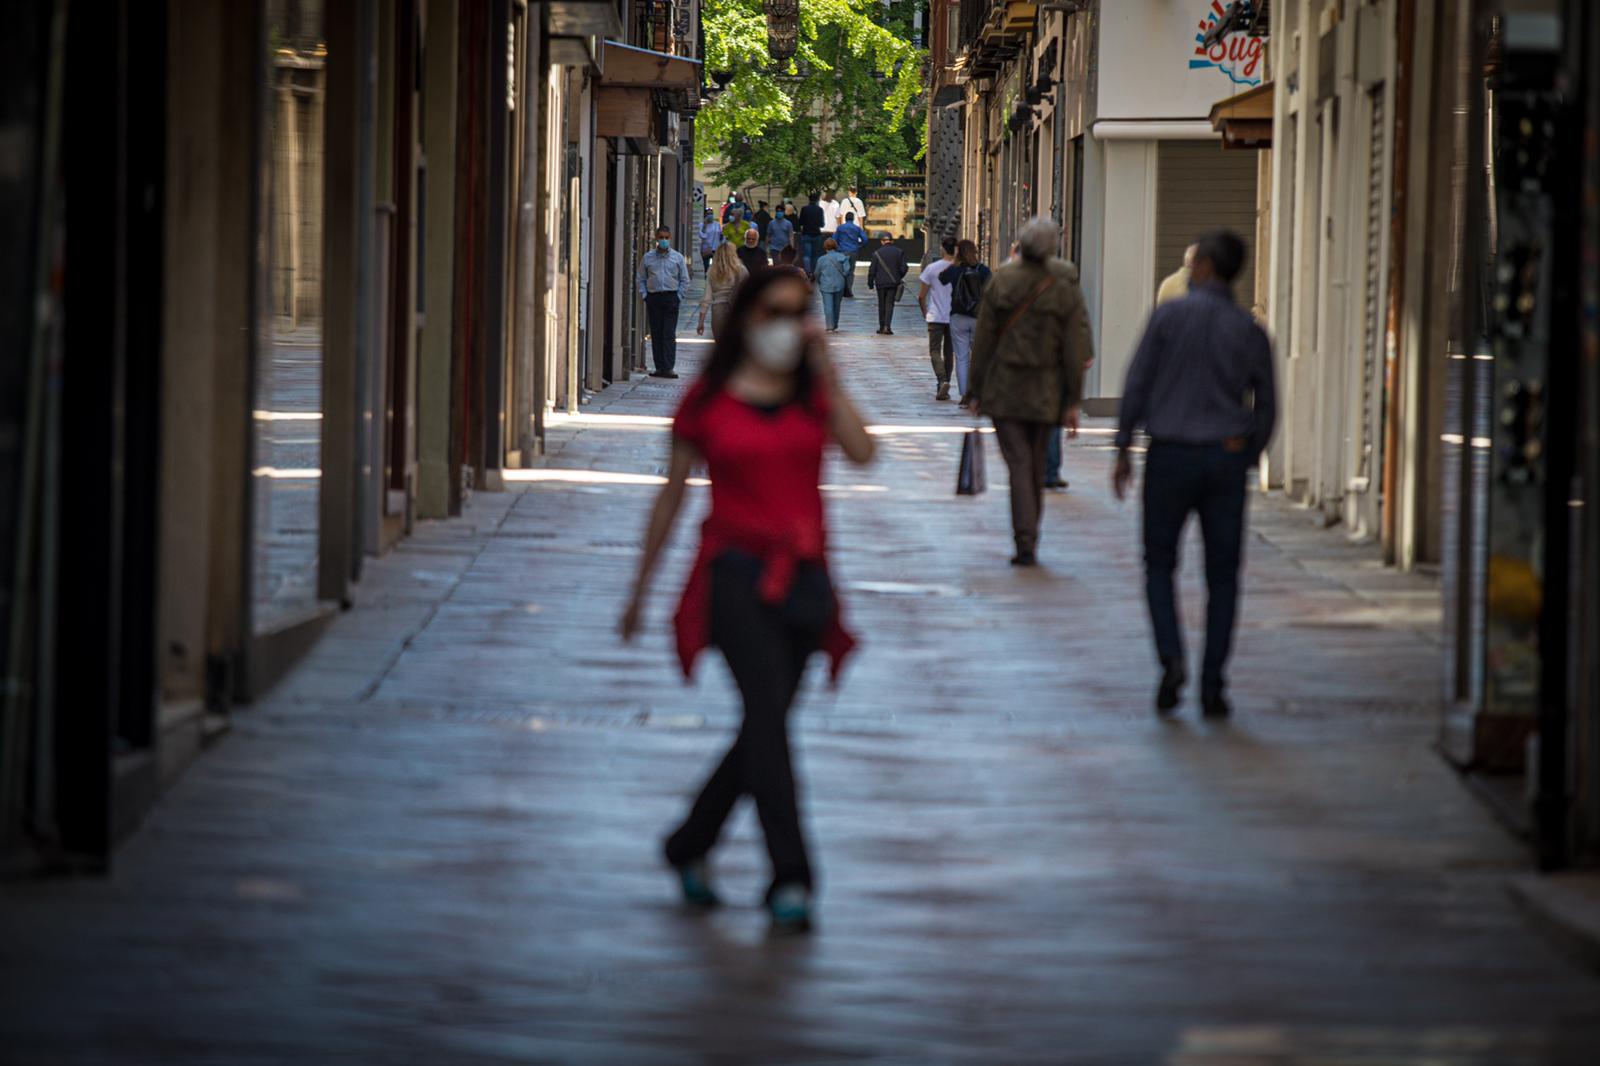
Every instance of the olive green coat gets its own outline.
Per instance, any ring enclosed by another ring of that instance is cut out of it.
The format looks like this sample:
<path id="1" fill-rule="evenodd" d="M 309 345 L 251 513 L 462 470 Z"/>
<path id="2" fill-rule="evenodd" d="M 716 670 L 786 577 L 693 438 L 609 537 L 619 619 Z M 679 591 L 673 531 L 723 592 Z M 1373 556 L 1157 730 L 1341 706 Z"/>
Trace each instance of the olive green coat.
<path id="1" fill-rule="evenodd" d="M 1000 266 L 984 289 L 971 348 L 968 400 L 977 402 L 980 412 L 993 418 L 1059 424 L 1065 412 L 1082 401 L 1084 367 L 1092 359 L 1092 339 L 1076 266 L 1054 257 L 1044 264 L 1020 260 Z M 1039 294 L 1007 331 L 1004 326 L 1049 272 L 1056 282 Z"/>

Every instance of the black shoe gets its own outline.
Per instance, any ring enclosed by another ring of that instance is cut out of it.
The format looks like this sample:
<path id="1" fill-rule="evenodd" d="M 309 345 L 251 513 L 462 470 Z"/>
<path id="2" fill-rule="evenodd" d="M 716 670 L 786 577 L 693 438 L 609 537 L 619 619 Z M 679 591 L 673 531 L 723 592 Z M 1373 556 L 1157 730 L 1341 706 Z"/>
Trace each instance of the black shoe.
<path id="1" fill-rule="evenodd" d="M 948 401 L 950 398 L 950 386 L 948 382 L 940 382 L 935 397 L 937 401 Z"/>
<path id="2" fill-rule="evenodd" d="M 1046 481 L 1044 487 L 1048 489 L 1066 489 L 1069 484 L 1067 480 L 1058 477 Z"/>
<path id="3" fill-rule="evenodd" d="M 894 335 L 893 329 L 886 329 L 883 331 L 885 335 Z"/>
<path id="4" fill-rule="evenodd" d="M 1227 719 L 1231 714 L 1231 707 L 1220 689 L 1203 693 L 1201 699 L 1203 719 L 1220 720 Z"/>
<path id="5" fill-rule="evenodd" d="M 1010 564 L 1014 566 L 1023 567 L 1031 567 L 1037 565 L 1037 557 L 1035 552 L 1030 550 L 1026 551 L 1019 549 L 1016 555 L 1010 559 Z"/>
<path id="6" fill-rule="evenodd" d="M 711 882 L 707 865 L 704 858 L 675 866 L 674 869 L 679 878 L 680 888 L 684 902 L 691 907 L 708 909 L 720 905 L 721 901 Z"/>
<path id="7" fill-rule="evenodd" d="M 1156 699 L 1156 708 L 1159 713 L 1171 712 L 1181 700 L 1181 690 L 1186 681 L 1186 672 L 1181 660 L 1175 659 L 1164 662 L 1164 668 Z"/>
<path id="8" fill-rule="evenodd" d="M 650 372 L 650 376 L 665 379 L 675 379 L 680 376 L 674 371 L 670 370 L 660 371 L 659 370 Z"/>

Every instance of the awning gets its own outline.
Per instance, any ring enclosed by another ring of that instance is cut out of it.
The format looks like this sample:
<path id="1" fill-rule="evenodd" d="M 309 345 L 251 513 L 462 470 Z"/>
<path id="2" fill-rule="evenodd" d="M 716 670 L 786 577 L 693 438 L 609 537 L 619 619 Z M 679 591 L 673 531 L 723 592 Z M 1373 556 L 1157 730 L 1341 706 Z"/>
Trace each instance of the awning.
<path id="1" fill-rule="evenodd" d="M 1265 82 L 1259 86 L 1217 102 L 1211 109 L 1209 119 L 1213 128 L 1222 135 L 1223 147 L 1234 149 L 1255 149 L 1272 148 L 1273 139 L 1274 82 Z"/>
<path id="2" fill-rule="evenodd" d="M 545 30 L 548 35 L 555 37 L 589 37 L 600 38 L 622 34 L 623 28 L 615 4 L 598 0 L 550 0 L 544 5 L 546 14 Z"/>
<path id="3" fill-rule="evenodd" d="M 1093 124 L 1091 132 L 1095 139 L 1103 141 L 1114 140 L 1215 140 L 1216 133 L 1205 120 L 1178 120 L 1100 119 Z"/>
<path id="4" fill-rule="evenodd" d="M 693 91 L 697 96 L 702 80 L 702 63 L 697 60 L 606 41 L 600 83 L 611 87 Z"/>

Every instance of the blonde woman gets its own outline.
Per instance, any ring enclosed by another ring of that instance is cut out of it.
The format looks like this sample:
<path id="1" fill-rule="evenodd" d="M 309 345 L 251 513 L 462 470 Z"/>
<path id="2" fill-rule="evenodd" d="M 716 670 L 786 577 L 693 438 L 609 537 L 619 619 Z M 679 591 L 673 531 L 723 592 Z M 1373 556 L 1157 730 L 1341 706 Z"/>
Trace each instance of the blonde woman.
<path id="1" fill-rule="evenodd" d="M 724 332 L 733 294 L 748 275 L 748 271 L 738 258 L 735 244 L 724 243 L 717 248 L 706 276 L 705 290 L 699 308 L 698 335 L 704 335 L 707 313 L 711 315 L 713 336 L 718 337 Z"/>

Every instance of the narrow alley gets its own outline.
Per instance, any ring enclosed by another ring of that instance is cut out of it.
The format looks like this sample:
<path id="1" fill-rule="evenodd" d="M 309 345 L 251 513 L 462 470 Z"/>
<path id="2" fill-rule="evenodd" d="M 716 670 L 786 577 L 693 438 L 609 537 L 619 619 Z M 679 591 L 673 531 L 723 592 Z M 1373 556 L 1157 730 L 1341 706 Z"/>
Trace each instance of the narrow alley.
<path id="1" fill-rule="evenodd" d="M 950 403 L 935 403 L 920 324 L 907 297 L 893 338 L 872 336 L 874 302 L 866 291 L 847 303 L 834 357 L 883 446 L 864 470 L 831 460 L 825 483 L 840 589 L 864 647 L 835 693 L 815 660 L 793 724 L 811 834 L 820 868 L 819 927 L 810 938 L 770 940 L 759 901 L 766 865 L 752 812 L 740 810 L 716 866 L 733 904 L 707 916 L 683 911 L 658 847 L 739 715 L 723 663 L 709 655 L 686 686 L 671 651 L 669 617 L 695 541 L 684 522 L 651 600 L 645 639 L 624 648 L 615 629 L 667 448 L 667 421 L 710 343 L 681 337 L 682 381 L 634 378 L 552 425 L 543 466 L 507 473 L 507 492 L 474 494 L 462 518 L 427 523 L 368 568 L 351 608 L 266 699 L 233 715 L 231 730 L 154 809 L 104 880 L 21 881 L 0 886 L 1 999 L 6 1063 L 822 1063 L 1587 1063 L 1600 1043 L 1600 984 L 1563 959 L 1518 913 L 1505 888 L 1527 856 L 1430 746 L 1437 731 L 1439 592 L 1427 577 L 1397 572 L 1276 496 L 1253 502 L 1230 724 L 1201 723 L 1192 703 L 1164 723 L 1149 711 L 1155 672 L 1142 600 L 1136 505 L 1111 497 L 1109 422 L 1093 419 L 1066 452 L 1068 491 L 1049 495 L 1038 570 L 1013 569 L 1001 461 L 990 436 L 988 494 L 953 495 L 960 434 L 974 424 Z M 1204 602 L 1192 543 L 1182 593 L 1192 635 Z"/>

